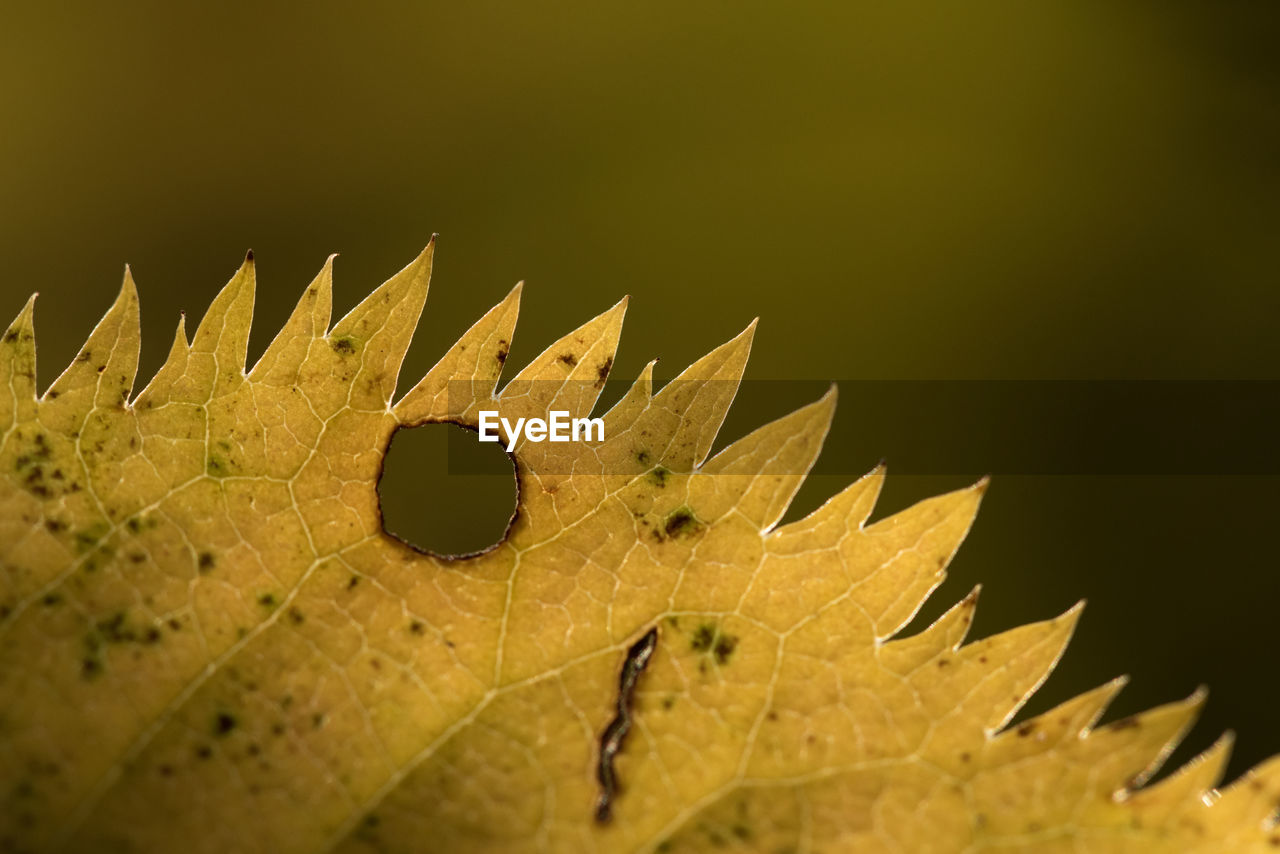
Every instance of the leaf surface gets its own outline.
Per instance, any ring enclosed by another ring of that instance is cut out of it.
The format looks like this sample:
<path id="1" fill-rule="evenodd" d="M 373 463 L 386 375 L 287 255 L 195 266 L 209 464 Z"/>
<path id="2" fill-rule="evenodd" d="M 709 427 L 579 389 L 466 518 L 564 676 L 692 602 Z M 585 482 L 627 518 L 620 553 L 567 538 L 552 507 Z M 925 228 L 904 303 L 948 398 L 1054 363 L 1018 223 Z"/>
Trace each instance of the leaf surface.
<path id="1" fill-rule="evenodd" d="M 626 300 L 555 342 L 499 389 L 519 307 L 519 287 L 475 324 L 422 379 L 397 398 L 398 371 L 426 297 L 433 245 L 330 328 L 331 258 L 256 365 L 245 370 L 255 282 L 251 256 L 215 300 L 189 341 L 180 323 L 168 360 L 140 393 L 132 394 L 139 349 L 139 299 L 131 278 L 75 359 L 42 396 L 37 393 L 32 301 L 0 341 L 0 851 L 624 851 L 1243 852 L 1276 850 L 1280 763 L 1273 759 L 1219 793 L 1230 737 L 1158 785 L 1143 785 L 1194 718 L 1203 694 L 1098 728 L 1095 724 L 1122 683 L 1115 681 L 1012 728 L 1006 725 L 1063 654 L 1079 610 L 965 645 L 977 591 L 917 635 L 899 634 L 937 585 L 975 516 L 985 481 L 869 523 L 884 471 L 872 471 L 799 522 L 777 525 L 819 451 L 835 407 L 835 392 L 710 454 L 745 365 L 754 325 L 654 392 L 651 364 L 606 414 L 604 441 L 517 444 L 518 511 L 502 543 L 481 554 L 452 558 L 422 553 L 382 531 L 376 483 L 394 431 L 437 420 L 476 426 L 480 408 L 515 417 L 592 414 L 618 344 Z M 602 739 L 625 716 L 608 822 L 596 821 Z M 658 638 L 646 666 L 627 662 L 628 651 L 654 628 Z"/>

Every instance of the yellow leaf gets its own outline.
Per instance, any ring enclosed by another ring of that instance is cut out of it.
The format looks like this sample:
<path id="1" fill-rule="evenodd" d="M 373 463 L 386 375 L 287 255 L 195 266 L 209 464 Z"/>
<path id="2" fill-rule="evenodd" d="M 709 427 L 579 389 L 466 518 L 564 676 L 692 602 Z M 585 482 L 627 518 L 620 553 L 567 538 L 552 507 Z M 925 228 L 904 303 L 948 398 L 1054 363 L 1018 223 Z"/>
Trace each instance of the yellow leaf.
<path id="1" fill-rule="evenodd" d="M 1158 784 L 1143 786 L 1194 718 L 1203 694 L 1094 729 L 1120 680 L 1010 728 L 1006 724 L 1054 668 L 1080 610 L 964 645 L 977 590 L 918 635 L 899 635 L 940 581 L 975 515 L 985 482 L 867 524 L 885 472 L 873 470 L 803 520 L 776 527 L 819 452 L 834 410 L 836 391 L 708 456 L 744 369 L 755 324 L 653 393 L 651 364 L 604 418 L 604 440 L 515 444 L 519 510 L 501 544 L 481 554 L 451 558 L 422 553 L 382 531 L 375 483 L 395 430 L 441 420 L 476 428 L 481 409 L 509 419 L 592 414 L 618 344 L 626 300 L 561 338 L 498 390 L 518 313 L 519 287 L 474 325 L 419 382 L 397 399 L 398 372 L 425 299 L 434 245 L 330 328 L 331 258 L 255 367 L 244 370 L 255 283 L 251 255 L 208 310 L 189 343 L 181 323 L 167 360 L 143 391 L 131 397 L 139 349 L 139 306 L 132 278 L 63 375 L 38 397 L 31 301 L 0 342 L 0 851 L 281 852 L 475 850 L 635 851 L 1240 852 L 1275 850 L 1280 761 L 1266 763 L 1223 792 L 1215 791 L 1231 739 Z"/>

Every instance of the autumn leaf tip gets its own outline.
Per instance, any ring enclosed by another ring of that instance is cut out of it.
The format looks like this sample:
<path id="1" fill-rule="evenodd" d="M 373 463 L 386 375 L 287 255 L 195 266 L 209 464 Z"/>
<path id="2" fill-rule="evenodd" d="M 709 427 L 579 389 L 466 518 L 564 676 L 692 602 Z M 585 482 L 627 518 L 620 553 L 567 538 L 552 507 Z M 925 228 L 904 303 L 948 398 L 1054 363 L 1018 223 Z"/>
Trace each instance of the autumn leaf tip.
<path id="1" fill-rule="evenodd" d="M 1087 603 L 1085 599 L 1082 598 L 1065 611 L 1060 618 L 1070 623 L 1072 632 L 1078 623 Z"/>
<path id="2" fill-rule="evenodd" d="M 137 298 L 137 287 L 131 271 L 130 265 L 127 262 L 124 267 L 121 289 L 121 296 L 136 302 Z"/>
<path id="3" fill-rule="evenodd" d="M 26 326 L 31 326 L 33 321 L 34 306 L 40 292 L 33 292 L 23 306 L 10 325 L 8 329 L 13 330 Z"/>
<path id="4" fill-rule="evenodd" d="M 728 348 L 742 347 L 747 349 L 748 353 L 753 340 L 757 328 L 759 317 L 751 321 L 744 329 L 726 343 L 723 347 Z"/>
<path id="5" fill-rule="evenodd" d="M 608 313 L 624 314 L 629 305 L 630 296 L 629 294 L 624 296 L 609 309 Z"/>

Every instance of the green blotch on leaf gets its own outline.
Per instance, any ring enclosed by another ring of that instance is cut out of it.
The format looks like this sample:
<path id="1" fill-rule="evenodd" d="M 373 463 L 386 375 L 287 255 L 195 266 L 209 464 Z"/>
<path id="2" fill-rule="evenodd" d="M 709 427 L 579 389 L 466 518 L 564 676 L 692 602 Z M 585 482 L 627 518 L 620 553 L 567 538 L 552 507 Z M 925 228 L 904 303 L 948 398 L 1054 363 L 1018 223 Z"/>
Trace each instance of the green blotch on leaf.
<path id="1" fill-rule="evenodd" d="M 73 537 L 78 554 L 83 554 L 93 549 L 111 528 L 105 522 L 98 522 L 74 533 Z"/>
<path id="2" fill-rule="evenodd" d="M 647 473 L 646 477 L 649 482 L 659 488 L 665 488 L 667 481 L 672 474 L 670 470 L 662 466 L 657 466 Z"/>
<path id="3" fill-rule="evenodd" d="M 699 521 L 688 506 L 681 506 L 668 515 L 665 519 L 663 529 L 667 537 L 674 539 L 694 536 L 701 532 L 704 528 L 703 524 Z"/>
<path id="4" fill-rule="evenodd" d="M 358 348 L 357 340 L 351 336 L 338 336 L 330 340 L 330 345 L 333 351 L 341 356 L 348 356 L 354 354 Z"/>
<path id="5" fill-rule="evenodd" d="M 220 478 L 229 476 L 231 473 L 229 461 L 217 454 L 210 454 L 207 459 L 206 466 L 206 471 L 209 476 Z"/>
<path id="6" fill-rule="evenodd" d="M 118 611 L 110 616 L 96 622 L 92 631 L 106 643 L 126 643 L 138 640 L 138 636 L 135 630 L 128 624 L 128 614 L 124 611 Z"/>
<path id="7" fill-rule="evenodd" d="M 703 623 L 695 631 L 691 643 L 692 649 L 696 652 L 705 652 L 709 650 L 714 642 L 717 634 L 717 630 L 715 625 L 711 623 Z"/>
<path id="8" fill-rule="evenodd" d="M 713 623 L 707 622 L 699 625 L 691 639 L 691 647 L 694 652 L 701 653 L 711 653 L 718 665 L 724 665 L 728 663 L 736 649 L 739 640 L 737 636 L 721 632 L 719 626 Z"/>
<path id="9" fill-rule="evenodd" d="M 24 452 L 18 455 L 15 460 L 15 469 L 19 472 L 24 472 L 36 466 L 40 463 L 47 462 L 51 457 L 48 441 L 44 433 L 38 432 L 32 435 L 30 447 Z"/>
<path id="10" fill-rule="evenodd" d="M 159 522 L 152 517 L 134 516 L 126 520 L 125 527 L 131 533 L 136 535 L 144 531 L 151 530 L 159 526 Z"/>

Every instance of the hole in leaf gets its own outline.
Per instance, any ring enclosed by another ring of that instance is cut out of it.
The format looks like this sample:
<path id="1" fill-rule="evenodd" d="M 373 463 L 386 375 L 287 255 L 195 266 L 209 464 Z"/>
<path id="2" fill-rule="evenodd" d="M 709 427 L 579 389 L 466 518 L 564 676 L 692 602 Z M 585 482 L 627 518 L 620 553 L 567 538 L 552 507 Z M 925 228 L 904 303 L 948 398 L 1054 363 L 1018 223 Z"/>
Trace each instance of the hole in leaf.
<path id="1" fill-rule="evenodd" d="M 386 455 L 378 492 L 384 530 L 420 550 L 440 555 L 465 555 L 483 551 L 501 542 L 516 508 L 517 488 L 513 462 L 498 443 L 480 443 L 477 433 L 454 424 L 436 423 L 396 430 Z"/>

